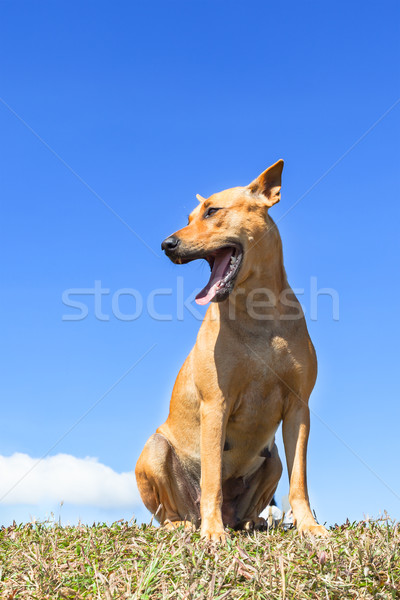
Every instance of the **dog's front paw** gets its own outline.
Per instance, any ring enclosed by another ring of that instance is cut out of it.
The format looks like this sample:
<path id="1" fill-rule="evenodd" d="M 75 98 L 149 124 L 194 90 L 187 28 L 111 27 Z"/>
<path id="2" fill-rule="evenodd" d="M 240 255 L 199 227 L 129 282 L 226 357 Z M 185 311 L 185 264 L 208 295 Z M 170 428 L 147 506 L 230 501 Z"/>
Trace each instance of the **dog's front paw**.
<path id="1" fill-rule="evenodd" d="M 329 531 L 322 525 L 320 525 L 315 523 L 313 524 L 305 524 L 298 526 L 298 530 L 301 534 L 308 533 L 314 536 L 321 537 L 328 537 L 329 535 Z"/>
<path id="2" fill-rule="evenodd" d="M 227 532 L 221 526 L 215 527 L 209 527 L 206 525 L 201 527 L 201 535 L 202 539 L 216 543 L 225 544 L 228 536 Z"/>

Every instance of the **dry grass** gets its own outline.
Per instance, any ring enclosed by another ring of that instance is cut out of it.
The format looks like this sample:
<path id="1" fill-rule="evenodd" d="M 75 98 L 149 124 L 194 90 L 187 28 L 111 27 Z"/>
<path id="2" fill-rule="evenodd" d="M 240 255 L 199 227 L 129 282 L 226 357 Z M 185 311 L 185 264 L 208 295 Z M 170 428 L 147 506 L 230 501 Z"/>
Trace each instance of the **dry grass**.
<path id="1" fill-rule="evenodd" d="M 116 523 L 110 526 L 105 525 L 62 527 L 52 524 L 29 524 L 3 528 L 0 534 L 0 599 L 115 599 L 240 599 L 269 599 L 319 598 L 323 599 L 366 598 L 400 598 L 400 526 L 387 519 L 377 521 L 349 523 L 333 529 L 328 540 L 321 541 L 301 537 L 293 530 L 285 531 L 281 528 L 252 534 L 233 533 L 226 547 L 215 548 L 200 542 L 199 535 L 180 530 L 170 532 L 152 527 Z"/>

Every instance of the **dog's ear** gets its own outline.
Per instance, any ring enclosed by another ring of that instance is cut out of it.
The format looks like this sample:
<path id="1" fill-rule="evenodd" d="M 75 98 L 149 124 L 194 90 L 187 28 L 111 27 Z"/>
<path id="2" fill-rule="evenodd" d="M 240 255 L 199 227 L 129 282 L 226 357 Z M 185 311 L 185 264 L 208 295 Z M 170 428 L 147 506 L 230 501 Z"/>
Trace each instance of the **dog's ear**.
<path id="1" fill-rule="evenodd" d="M 281 159 L 267 169 L 253 181 L 249 185 L 248 187 L 253 194 L 261 195 L 265 197 L 268 206 L 270 207 L 280 201 L 281 179 L 284 161 Z"/>

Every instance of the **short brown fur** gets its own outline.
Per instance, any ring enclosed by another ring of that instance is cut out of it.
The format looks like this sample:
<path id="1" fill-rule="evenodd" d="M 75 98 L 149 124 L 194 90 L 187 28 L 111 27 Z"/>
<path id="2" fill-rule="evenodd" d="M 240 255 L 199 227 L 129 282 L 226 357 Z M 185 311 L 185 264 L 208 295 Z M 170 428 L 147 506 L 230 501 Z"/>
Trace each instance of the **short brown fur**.
<path id="1" fill-rule="evenodd" d="M 168 419 L 147 442 L 136 466 L 137 483 L 144 503 L 162 524 L 173 527 L 183 522 L 201 527 L 202 536 L 213 541 L 224 541 L 227 534 L 225 526 L 240 528 L 262 527 L 265 523 L 259 515 L 271 500 L 281 475 L 282 468 L 275 443 L 275 433 L 281 421 L 290 485 L 289 499 L 297 528 L 302 532 L 326 535 L 326 529 L 316 523 L 309 506 L 306 476 L 306 454 L 310 423 L 308 401 L 316 379 L 317 365 L 315 353 L 300 306 L 287 281 L 283 260 L 280 235 L 267 210 L 280 200 L 282 161 L 277 161 L 248 186 L 229 189 L 211 196 L 207 201 L 198 196 L 200 203 L 191 214 L 189 224 L 174 234 L 180 241 L 179 251 L 173 259 L 175 263 L 185 262 L 185 252 L 204 254 L 235 240 L 244 249 L 243 260 L 233 290 L 225 300 L 211 303 L 199 331 L 196 343 L 179 372 L 173 391 Z M 254 290 L 269 290 L 269 302 L 254 304 L 252 315 L 249 310 L 249 298 L 259 299 Z M 204 218 L 205 204 L 221 209 L 211 218 Z"/>

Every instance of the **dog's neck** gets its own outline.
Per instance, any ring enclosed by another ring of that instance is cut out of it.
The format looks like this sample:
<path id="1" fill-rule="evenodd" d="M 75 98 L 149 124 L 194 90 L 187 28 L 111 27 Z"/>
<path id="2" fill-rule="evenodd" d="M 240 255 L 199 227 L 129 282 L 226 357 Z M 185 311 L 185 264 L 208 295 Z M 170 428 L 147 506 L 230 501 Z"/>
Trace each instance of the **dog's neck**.
<path id="1" fill-rule="evenodd" d="M 299 305 L 288 283 L 283 261 L 283 256 L 281 239 L 278 231 L 272 221 L 273 228 L 265 235 L 261 235 L 257 243 L 256 239 L 248 253 L 247 258 L 251 267 L 246 271 L 245 278 L 239 282 L 227 300 L 216 305 L 219 320 L 223 321 L 240 319 L 243 324 L 247 322 L 251 329 L 258 325 L 262 325 L 270 321 L 279 320 L 282 314 L 298 311 Z M 259 260 L 253 259 L 255 254 Z M 251 251 L 254 256 L 249 256 Z M 297 308 L 292 308 L 295 303 Z"/>

